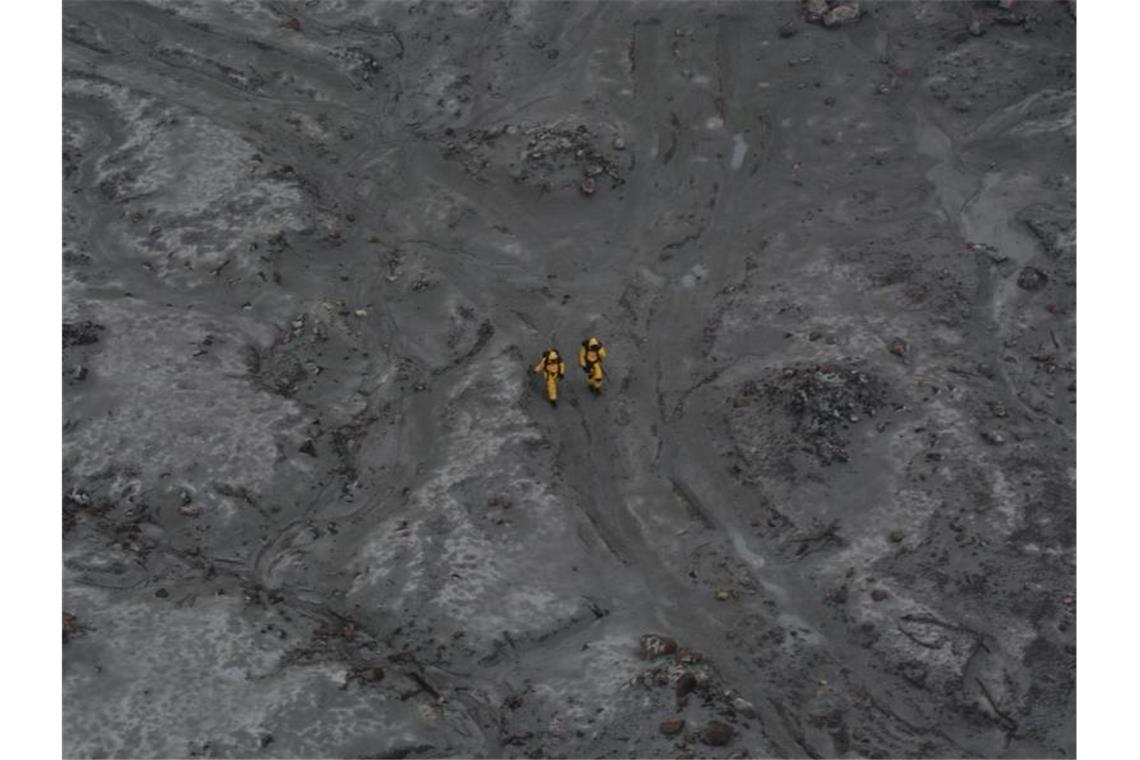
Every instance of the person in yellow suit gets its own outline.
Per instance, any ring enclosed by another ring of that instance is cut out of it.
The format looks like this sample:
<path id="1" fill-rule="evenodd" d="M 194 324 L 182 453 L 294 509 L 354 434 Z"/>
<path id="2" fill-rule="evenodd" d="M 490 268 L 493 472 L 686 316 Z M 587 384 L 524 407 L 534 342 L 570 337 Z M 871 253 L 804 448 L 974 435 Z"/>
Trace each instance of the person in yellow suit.
<path id="1" fill-rule="evenodd" d="M 545 374 L 545 387 L 547 397 L 553 407 L 557 407 L 558 389 L 558 383 L 565 375 L 565 364 L 556 349 L 552 348 L 543 353 L 533 369 L 536 374 Z"/>
<path id="2" fill-rule="evenodd" d="M 579 364 L 586 373 L 588 386 L 595 394 L 600 394 L 603 378 L 602 360 L 606 357 L 606 351 L 601 341 L 595 337 L 591 337 L 581 343 L 578 353 Z"/>

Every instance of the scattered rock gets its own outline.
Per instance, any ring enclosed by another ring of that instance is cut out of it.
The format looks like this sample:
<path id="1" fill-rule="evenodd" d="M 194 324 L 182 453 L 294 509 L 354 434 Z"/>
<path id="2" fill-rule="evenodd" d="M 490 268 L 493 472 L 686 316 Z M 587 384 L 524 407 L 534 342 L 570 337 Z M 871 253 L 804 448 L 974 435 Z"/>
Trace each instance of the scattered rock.
<path id="1" fill-rule="evenodd" d="M 979 18 L 974 18 L 969 25 L 968 30 L 972 36 L 979 37 L 986 33 Z"/>
<path id="2" fill-rule="evenodd" d="M 900 529 L 893 529 L 889 534 L 888 539 L 893 543 L 898 543 L 902 542 L 905 536 L 904 532 Z"/>
<path id="3" fill-rule="evenodd" d="M 895 337 L 890 342 L 887 349 L 893 354 L 901 358 L 905 358 L 909 351 L 909 347 L 906 341 L 899 337 Z"/>
<path id="4" fill-rule="evenodd" d="M 1048 280 L 1047 276 L 1041 270 L 1031 266 L 1026 266 L 1020 272 L 1017 279 L 1017 285 L 1023 289 L 1032 292 L 1040 290 L 1047 284 Z"/>
<path id="5" fill-rule="evenodd" d="M 705 743 L 711 746 L 723 746 L 729 743 L 733 736 L 733 730 L 731 726 L 725 723 L 713 720 L 708 722 L 702 732 L 702 738 Z"/>
<path id="6" fill-rule="evenodd" d="M 155 596 L 159 598 L 165 599 L 169 596 L 169 592 L 164 588 L 160 588 L 155 591 Z"/>
<path id="7" fill-rule="evenodd" d="M 299 449 L 300 452 L 316 458 L 317 454 L 314 443 L 312 439 L 306 439 Z"/>
<path id="8" fill-rule="evenodd" d="M 779 37 L 783 39 L 788 39 L 798 34 L 799 30 L 798 26 L 791 22 L 783 24 L 779 29 L 778 32 Z"/>
<path id="9" fill-rule="evenodd" d="M 988 443 L 995 446 L 1002 446 L 1006 441 L 1005 437 L 1000 432 L 992 430 L 986 430 L 981 433 L 982 439 Z"/>
<path id="10" fill-rule="evenodd" d="M 730 589 L 719 589 L 715 591 L 714 597 L 718 601 L 727 601 L 735 597 L 735 593 Z"/>
<path id="11" fill-rule="evenodd" d="M 684 719 L 678 718 L 664 720 L 659 727 L 662 734 L 666 736 L 673 736 L 682 732 L 685 725 Z"/>
<path id="12" fill-rule="evenodd" d="M 75 615 L 63 611 L 62 616 L 62 639 L 64 644 L 67 644 L 71 638 L 82 635 L 87 631 L 87 627 L 81 623 Z"/>
<path id="13" fill-rule="evenodd" d="M 830 8 L 830 3 L 826 0 L 802 0 L 802 3 L 805 19 L 810 22 L 818 22 L 822 20 L 823 16 Z"/>
<path id="14" fill-rule="evenodd" d="M 620 137 L 615 137 L 612 143 L 613 148 L 616 150 L 623 150 L 627 147 L 624 139 Z"/>
<path id="15" fill-rule="evenodd" d="M 292 17 L 287 23 L 288 28 L 296 32 L 301 32 L 301 23 L 298 18 Z"/>
<path id="16" fill-rule="evenodd" d="M 687 670 L 680 675 L 676 682 L 675 689 L 676 697 L 678 701 L 682 700 L 689 694 L 695 690 L 697 686 L 697 679 L 692 673 Z"/>
<path id="17" fill-rule="evenodd" d="M 361 308 L 354 311 L 355 316 L 359 318 L 366 318 L 368 315 L 368 310 Z"/>
<path id="18" fill-rule="evenodd" d="M 87 367 L 78 364 L 73 370 L 71 374 L 73 381 L 78 382 L 82 382 L 87 377 L 88 371 Z"/>
<path id="19" fill-rule="evenodd" d="M 854 23 L 861 17 L 861 10 L 858 2 L 847 2 L 833 5 L 827 12 L 823 14 L 822 21 L 823 25 L 828 28 Z"/>
<path id="20" fill-rule="evenodd" d="M 732 701 L 732 708 L 736 713 L 748 718 L 755 718 L 757 714 L 754 705 L 750 702 L 739 696 L 735 696 Z"/>
<path id="21" fill-rule="evenodd" d="M 579 188 L 581 193 L 586 196 L 591 196 L 595 191 L 596 185 L 593 179 L 586 177 L 581 183 Z"/>
<path id="22" fill-rule="evenodd" d="M 360 668 L 353 673 L 362 680 L 366 682 L 375 683 L 381 681 L 385 676 L 385 671 L 381 666 L 376 665 Z"/>
<path id="23" fill-rule="evenodd" d="M 67 348 L 72 346 L 93 344 L 99 340 L 98 333 L 104 329 L 102 326 L 88 320 L 75 323 L 64 322 L 62 335 L 63 339 L 63 347 Z"/>
<path id="24" fill-rule="evenodd" d="M 1075 248 L 1075 216 L 1072 211 L 1041 204 L 1032 204 L 1019 211 L 1016 216 L 1038 240 L 1046 254 L 1055 259 L 1064 254 L 1071 253 Z"/>
<path id="25" fill-rule="evenodd" d="M 879 602 L 884 600 L 888 598 L 889 594 L 886 590 L 879 588 L 875 588 L 871 593 L 871 597 L 874 601 Z"/>
<path id="26" fill-rule="evenodd" d="M 677 651 L 677 644 L 674 639 L 664 636 L 656 634 L 646 634 L 641 637 L 640 642 L 640 646 L 644 655 L 649 658 L 655 658 L 660 656 L 672 654 Z"/>

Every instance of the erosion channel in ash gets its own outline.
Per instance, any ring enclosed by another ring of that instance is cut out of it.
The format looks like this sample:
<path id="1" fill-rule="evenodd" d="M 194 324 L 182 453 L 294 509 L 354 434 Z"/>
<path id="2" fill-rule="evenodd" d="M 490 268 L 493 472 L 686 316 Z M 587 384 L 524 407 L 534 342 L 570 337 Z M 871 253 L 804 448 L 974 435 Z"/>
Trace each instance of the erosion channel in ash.
<path id="1" fill-rule="evenodd" d="M 915 756 L 1072 756 L 1075 752 L 1075 6 L 1069 3 L 397 2 L 65 2 L 63 5 L 63 742 L 65 756 Z M 570 360 L 557 409 L 547 404 L 531 366 L 553 344 Z M 589 394 L 575 351 L 592 334 L 608 348 L 604 394 Z"/>

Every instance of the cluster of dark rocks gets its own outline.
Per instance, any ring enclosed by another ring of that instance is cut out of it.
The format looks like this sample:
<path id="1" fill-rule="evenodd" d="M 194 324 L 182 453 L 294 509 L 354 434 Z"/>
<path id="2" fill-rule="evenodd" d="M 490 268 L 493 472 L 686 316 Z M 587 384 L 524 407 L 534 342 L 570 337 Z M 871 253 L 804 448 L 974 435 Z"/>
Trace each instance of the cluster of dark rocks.
<path id="1" fill-rule="evenodd" d="M 588 194 L 603 177 L 609 177 L 612 188 L 624 183 L 623 170 L 615 154 L 626 149 L 625 140 L 618 135 L 609 139 L 609 150 L 602 147 L 606 139 L 585 124 L 579 124 L 573 127 L 536 124 L 509 124 L 471 130 L 461 139 L 451 139 L 443 145 L 443 156 L 461 162 L 469 174 L 478 175 L 488 167 L 505 164 L 507 172 L 514 181 L 535 184 L 547 184 L 561 176 L 574 181 Z M 456 134 L 449 129 L 446 136 L 454 138 Z"/>
<path id="2" fill-rule="evenodd" d="M 738 409 L 758 403 L 765 405 L 767 409 L 783 411 L 791 421 L 791 430 L 801 448 L 811 453 L 823 465 L 848 461 L 848 432 L 851 426 L 872 417 L 888 403 L 887 386 L 880 379 L 852 364 L 804 364 L 776 370 L 767 378 L 744 382 L 731 404 Z"/>
<path id="3" fill-rule="evenodd" d="M 817 23 L 829 28 L 853 23 L 859 20 L 863 12 L 857 0 L 802 0 L 802 7 L 805 20 L 811 23 Z"/>
<path id="4" fill-rule="evenodd" d="M 733 720 L 736 716 L 755 717 L 755 710 L 751 704 L 732 691 L 724 688 L 712 664 L 700 653 L 681 646 L 672 638 L 661 634 L 649 633 L 640 638 L 640 652 L 653 665 L 637 677 L 636 682 L 649 690 L 672 686 L 678 711 L 683 709 L 693 695 L 701 698 L 706 705 L 728 720 Z M 722 720 L 710 719 L 700 726 L 687 731 L 686 719 L 674 716 L 661 722 L 658 729 L 662 735 L 677 738 L 683 748 L 696 739 L 710 746 L 724 746 L 732 741 L 737 733 L 731 724 Z"/>

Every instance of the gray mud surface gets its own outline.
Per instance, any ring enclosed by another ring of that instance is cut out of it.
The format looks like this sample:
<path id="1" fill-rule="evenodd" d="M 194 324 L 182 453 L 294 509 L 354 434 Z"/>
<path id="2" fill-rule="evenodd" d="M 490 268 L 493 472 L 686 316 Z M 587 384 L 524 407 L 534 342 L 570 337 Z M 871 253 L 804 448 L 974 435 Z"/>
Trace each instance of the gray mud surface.
<path id="1" fill-rule="evenodd" d="M 418 757 L 441 756 L 1071 756 L 1075 753 L 1075 17 L 1068 3 L 865 3 L 855 16 L 826 2 L 792 3 L 154 2 L 63 4 L 64 753 L 69 756 Z M 528 368 L 551 342 L 568 354 L 590 333 L 609 347 L 607 392 L 594 399 L 574 366 L 552 410 Z"/>

